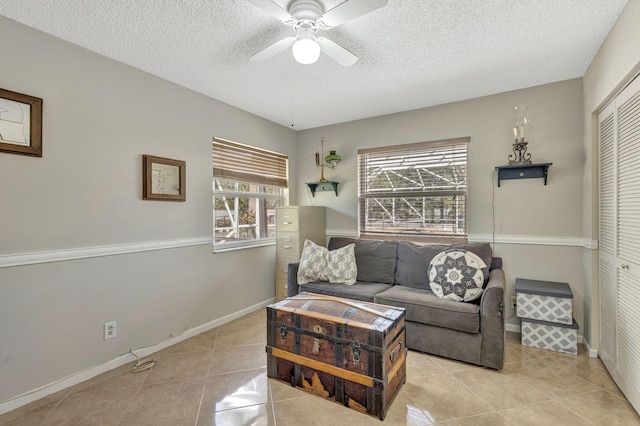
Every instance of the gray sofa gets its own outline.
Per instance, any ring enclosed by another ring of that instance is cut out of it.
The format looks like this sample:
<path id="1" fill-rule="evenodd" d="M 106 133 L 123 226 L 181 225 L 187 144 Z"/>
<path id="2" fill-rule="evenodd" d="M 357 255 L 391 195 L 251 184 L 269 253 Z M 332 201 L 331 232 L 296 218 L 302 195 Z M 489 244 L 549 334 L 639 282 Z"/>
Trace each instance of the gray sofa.
<path id="1" fill-rule="evenodd" d="M 402 307 L 406 309 L 406 343 L 408 348 L 495 369 L 503 368 L 505 349 L 505 324 L 503 315 L 504 309 L 505 280 L 501 258 L 493 257 L 490 245 L 486 243 L 455 245 L 420 245 L 409 242 L 368 240 L 344 238 L 331 238 L 327 249 L 334 250 L 355 242 L 355 253 L 357 268 L 357 281 L 354 285 L 335 284 L 324 282 L 307 283 L 301 286 L 297 283 L 298 263 L 290 264 L 288 268 L 288 295 L 292 296 L 302 291 Z M 456 302 L 439 298 L 430 290 L 427 270 L 430 260 L 439 253 L 450 248 L 461 248 L 477 254 L 489 267 L 489 280 L 481 297 L 471 302 Z"/>

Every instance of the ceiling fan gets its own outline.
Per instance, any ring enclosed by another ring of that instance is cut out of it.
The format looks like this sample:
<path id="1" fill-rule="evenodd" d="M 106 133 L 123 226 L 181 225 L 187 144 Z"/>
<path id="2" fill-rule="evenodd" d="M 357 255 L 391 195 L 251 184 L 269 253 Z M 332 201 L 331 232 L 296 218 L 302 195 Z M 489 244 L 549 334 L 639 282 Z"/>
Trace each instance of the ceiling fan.
<path id="1" fill-rule="evenodd" d="M 389 0 L 347 0 L 325 13 L 321 4 L 316 0 L 295 0 L 289 5 L 288 10 L 285 10 L 271 0 L 248 0 L 252 3 L 291 27 L 295 30 L 296 35 L 284 38 L 265 48 L 252 56 L 250 60 L 260 63 L 291 47 L 295 61 L 304 64 L 311 64 L 317 61 L 321 51 L 334 60 L 344 66 L 350 66 L 358 60 L 357 56 L 335 42 L 323 37 L 316 37 L 316 33 L 320 30 L 328 30 L 386 5 Z"/>

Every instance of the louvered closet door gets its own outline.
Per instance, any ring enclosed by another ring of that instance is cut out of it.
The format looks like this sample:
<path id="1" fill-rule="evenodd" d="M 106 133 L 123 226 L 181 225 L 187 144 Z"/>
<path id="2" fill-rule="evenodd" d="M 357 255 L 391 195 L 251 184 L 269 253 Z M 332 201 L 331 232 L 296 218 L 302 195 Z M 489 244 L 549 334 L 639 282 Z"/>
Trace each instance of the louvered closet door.
<path id="1" fill-rule="evenodd" d="M 622 376 L 628 380 L 640 396 L 640 79 L 636 79 L 616 100 L 618 126 L 617 143 L 617 219 L 617 254 L 619 262 L 618 275 L 618 325 L 617 368 Z"/>
<path id="2" fill-rule="evenodd" d="M 600 326 L 600 355 L 618 385 L 636 409 L 640 412 L 640 78 L 636 78 L 599 116 L 600 186 Z"/>
<path id="3" fill-rule="evenodd" d="M 616 179 L 615 162 L 616 135 L 615 104 L 612 103 L 599 114 L 599 157 L 600 161 L 599 174 L 600 178 L 599 185 L 600 200 L 599 211 L 600 219 L 599 252 L 599 286 L 600 308 L 600 340 L 599 354 L 604 363 L 611 372 L 615 369 L 615 359 L 617 307 L 616 244 Z"/>

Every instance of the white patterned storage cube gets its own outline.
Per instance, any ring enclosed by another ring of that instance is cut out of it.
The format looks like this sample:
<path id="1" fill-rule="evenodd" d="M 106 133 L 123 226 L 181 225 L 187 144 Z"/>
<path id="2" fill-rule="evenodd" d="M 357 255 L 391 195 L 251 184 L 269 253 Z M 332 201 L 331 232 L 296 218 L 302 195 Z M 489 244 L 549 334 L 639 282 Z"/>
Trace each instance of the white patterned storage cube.
<path id="1" fill-rule="evenodd" d="M 578 324 L 572 318 L 572 324 L 568 326 L 558 324 L 544 321 L 540 321 L 522 318 L 521 323 L 521 343 L 524 345 L 575 355 L 577 354 L 577 340 Z"/>
<path id="2" fill-rule="evenodd" d="M 517 314 L 518 317 L 570 325 L 572 324 L 572 299 L 573 297 L 571 289 L 567 283 L 550 282 L 516 278 Z"/>

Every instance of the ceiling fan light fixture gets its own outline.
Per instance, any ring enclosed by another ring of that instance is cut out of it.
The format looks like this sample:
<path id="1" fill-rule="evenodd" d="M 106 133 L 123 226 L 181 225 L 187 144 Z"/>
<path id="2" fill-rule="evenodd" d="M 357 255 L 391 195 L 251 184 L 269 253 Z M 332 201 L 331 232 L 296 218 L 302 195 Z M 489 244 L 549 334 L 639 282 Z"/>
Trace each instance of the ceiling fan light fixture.
<path id="1" fill-rule="evenodd" d="M 299 37 L 293 45 L 292 47 L 292 51 L 294 58 L 298 63 L 303 64 L 312 64 L 316 62 L 319 58 L 321 49 L 317 41 L 312 37 Z"/>

